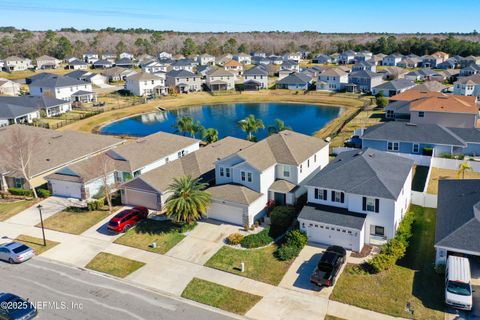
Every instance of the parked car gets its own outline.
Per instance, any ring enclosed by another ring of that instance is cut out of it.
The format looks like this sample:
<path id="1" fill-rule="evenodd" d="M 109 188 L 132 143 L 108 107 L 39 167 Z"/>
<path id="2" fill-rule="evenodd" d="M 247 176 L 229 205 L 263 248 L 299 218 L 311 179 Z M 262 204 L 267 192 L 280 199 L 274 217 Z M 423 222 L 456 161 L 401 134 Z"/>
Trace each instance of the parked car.
<path id="1" fill-rule="evenodd" d="M 465 257 L 449 256 L 447 262 L 445 273 L 445 300 L 446 304 L 456 309 L 471 310 L 473 301 L 472 296 L 471 276 L 469 260 Z"/>
<path id="2" fill-rule="evenodd" d="M 37 315 L 37 311 L 33 304 L 26 300 L 25 300 L 18 296 L 10 293 L 0 293 L 0 320 L 27 320 L 35 318 Z"/>
<path id="3" fill-rule="evenodd" d="M 339 271 L 346 260 L 346 251 L 343 247 L 337 246 L 330 246 L 322 255 L 315 269 L 310 278 L 310 282 L 315 285 L 321 287 L 326 287 L 333 286 L 336 280 Z"/>
<path id="4" fill-rule="evenodd" d="M 35 254 L 34 250 L 26 245 L 22 243 L 18 242 L 11 242 L 1 245 L 0 246 L 0 260 L 7 261 L 11 263 L 20 263 L 28 260 L 32 258 Z"/>
<path id="5" fill-rule="evenodd" d="M 357 135 L 352 136 L 352 137 L 345 141 L 345 145 L 346 147 L 355 148 L 361 148 L 362 144 L 362 142 L 361 138 Z"/>
<path id="6" fill-rule="evenodd" d="M 128 231 L 131 227 L 135 226 L 140 220 L 147 218 L 148 214 L 148 208 L 138 206 L 131 209 L 124 210 L 114 216 L 109 222 L 107 226 L 108 230 L 112 231 L 116 233 L 124 232 Z"/>

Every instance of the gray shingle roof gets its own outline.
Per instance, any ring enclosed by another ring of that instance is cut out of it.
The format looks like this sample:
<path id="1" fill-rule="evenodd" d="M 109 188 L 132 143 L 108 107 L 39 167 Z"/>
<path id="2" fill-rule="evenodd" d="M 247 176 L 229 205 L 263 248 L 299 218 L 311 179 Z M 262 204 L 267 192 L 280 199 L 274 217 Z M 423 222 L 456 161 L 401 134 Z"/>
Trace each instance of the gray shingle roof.
<path id="1" fill-rule="evenodd" d="M 480 180 L 439 180 L 438 205 L 436 222 L 435 245 L 456 249 L 480 252 Z"/>
<path id="2" fill-rule="evenodd" d="M 258 66 L 256 66 L 244 72 L 244 76 L 252 76 L 257 75 L 268 76 L 268 72 L 265 68 Z"/>
<path id="3" fill-rule="evenodd" d="M 56 75 L 54 76 L 49 77 L 42 79 L 35 80 L 29 85 L 36 87 L 46 87 L 50 88 L 65 87 L 80 85 L 84 85 L 87 83 L 84 81 L 78 80 L 74 78 L 66 76 Z"/>
<path id="4" fill-rule="evenodd" d="M 226 184 L 214 186 L 206 190 L 211 194 L 212 199 L 237 203 L 244 205 L 248 205 L 260 198 L 262 194 L 248 188 L 244 186 L 235 184 Z"/>
<path id="5" fill-rule="evenodd" d="M 180 78 L 187 77 L 194 77 L 195 75 L 194 73 L 187 70 L 182 69 L 180 70 L 172 70 L 168 72 L 167 72 L 166 76 L 169 77 L 182 77 Z"/>
<path id="6" fill-rule="evenodd" d="M 340 208 L 322 205 L 316 205 L 308 204 L 303 207 L 297 219 L 302 219 L 314 221 L 327 224 L 360 230 L 362 229 L 366 218 L 366 214 L 355 213 L 347 210 L 346 208 Z"/>
<path id="7" fill-rule="evenodd" d="M 413 166 L 414 161 L 388 153 L 372 149 L 344 152 L 340 154 L 322 170 L 315 175 L 307 184 L 310 186 L 344 191 L 348 193 L 391 199 L 397 199 Z"/>
<path id="8" fill-rule="evenodd" d="M 369 78 L 382 77 L 382 74 L 377 73 L 369 70 L 359 70 L 361 71 L 356 71 L 349 74 L 349 78 Z"/>
<path id="9" fill-rule="evenodd" d="M 366 139 L 387 141 L 417 142 L 419 143 L 449 145 L 465 147 L 464 141 L 457 137 L 450 131 L 448 129 L 436 124 L 413 124 L 397 121 L 393 121 L 372 126 L 366 129 L 361 139 Z"/>
<path id="10" fill-rule="evenodd" d="M 277 82 L 277 84 L 294 85 L 300 84 L 301 85 L 305 85 L 309 83 L 312 79 L 303 73 L 295 72 L 282 79 Z"/>
<path id="11" fill-rule="evenodd" d="M 414 82 L 409 80 L 403 79 L 397 79 L 387 82 L 383 83 L 375 87 L 374 88 L 378 90 L 400 90 L 413 87 L 415 84 Z"/>
<path id="12" fill-rule="evenodd" d="M 460 138 L 465 142 L 470 143 L 480 143 L 480 129 L 474 128 L 448 128 L 449 132 L 450 131 Z"/>

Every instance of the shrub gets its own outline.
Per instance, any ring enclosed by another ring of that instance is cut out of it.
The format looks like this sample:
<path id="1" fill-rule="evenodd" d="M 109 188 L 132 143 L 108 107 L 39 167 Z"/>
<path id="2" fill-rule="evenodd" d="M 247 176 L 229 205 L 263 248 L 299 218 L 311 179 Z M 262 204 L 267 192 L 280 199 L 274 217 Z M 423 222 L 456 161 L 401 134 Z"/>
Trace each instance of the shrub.
<path id="1" fill-rule="evenodd" d="M 45 189 L 39 189 L 38 188 L 37 193 L 40 198 L 47 198 L 51 196 L 51 194 L 49 190 Z"/>
<path id="2" fill-rule="evenodd" d="M 284 233 L 292 224 L 295 217 L 295 210 L 293 207 L 283 206 L 276 206 L 272 211 L 270 216 L 271 218 L 271 233 L 272 237 L 277 237 Z"/>
<path id="3" fill-rule="evenodd" d="M 380 253 L 368 261 L 368 264 L 371 269 L 372 273 L 379 273 L 391 267 L 396 261 L 394 257 L 383 253 Z"/>
<path id="4" fill-rule="evenodd" d="M 289 246 L 293 246 L 297 247 L 301 249 L 307 244 L 308 240 L 308 239 L 307 235 L 303 232 L 297 229 L 289 231 L 286 235 L 285 240 L 285 245 Z"/>
<path id="5" fill-rule="evenodd" d="M 376 106 L 380 108 L 385 108 L 388 104 L 388 99 L 382 96 L 383 97 L 376 97 Z"/>
<path id="6" fill-rule="evenodd" d="M 87 202 L 87 205 L 88 211 L 94 211 L 99 210 L 104 207 L 104 199 L 102 198 L 100 199 L 94 200 Z"/>
<path id="7" fill-rule="evenodd" d="M 231 245 L 236 245 L 240 244 L 244 237 L 242 234 L 238 233 L 232 233 L 234 234 L 230 234 L 227 238 L 227 243 Z"/>
<path id="8" fill-rule="evenodd" d="M 280 246 L 275 252 L 275 255 L 278 260 L 284 261 L 292 259 L 297 257 L 302 249 L 296 246 L 283 244 L 285 245 Z"/>
<path id="9" fill-rule="evenodd" d="M 178 232 L 180 233 L 184 233 L 188 232 L 192 230 L 197 226 L 197 222 L 195 220 L 194 222 L 189 224 L 187 223 L 183 223 L 179 225 Z"/>
<path id="10" fill-rule="evenodd" d="M 7 190 L 11 193 L 10 194 L 19 196 L 32 197 L 33 195 L 33 191 L 29 189 L 14 188 L 10 188 Z"/>
<path id="11" fill-rule="evenodd" d="M 436 266 L 435 267 L 435 272 L 438 274 L 445 274 L 446 270 L 446 265 L 444 264 L 440 264 Z"/>
<path id="12" fill-rule="evenodd" d="M 398 227 L 397 232 L 395 238 L 401 241 L 405 246 L 406 248 L 408 245 L 408 241 L 411 237 L 413 233 L 412 232 L 412 226 L 415 219 L 414 213 L 410 211 L 404 216 L 404 217 L 402 221 Z"/>
<path id="13" fill-rule="evenodd" d="M 270 231 L 268 227 L 258 233 L 245 236 L 241 241 L 240 243 L 242 247 L 247 248 L 256 248 L 260 247 L 265 246 L 273 242 L 273 240 L 269 235 Z"/>

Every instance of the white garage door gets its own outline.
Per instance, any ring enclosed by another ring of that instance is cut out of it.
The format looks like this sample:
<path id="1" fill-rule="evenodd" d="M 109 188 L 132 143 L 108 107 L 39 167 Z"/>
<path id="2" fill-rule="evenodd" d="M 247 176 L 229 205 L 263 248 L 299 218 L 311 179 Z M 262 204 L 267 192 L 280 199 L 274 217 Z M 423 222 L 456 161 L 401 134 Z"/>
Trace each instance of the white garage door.
<path id="1" fill-rule="evenodd" d="M 351 250 L 358 250 L 358 245 L 359 241 L 360 233 L 359 231 L 354 231 L 339 227 L 332 226 L 328 226 L 305 222 L 305 228 L 310 241 L 328 245 L 338 245 Z"/>
<path id="2" fill-rule="evenodd" d="M 145 192 L 129 189 L 125 189 L 122 199 L 123 204 L 127 205 L 136 206 L 143 206 L 152 209 L 156 210 L 160 209 L 159 206 L 158 195 L 154 193 Z"/>
<path id="3" fill-rule="evenodd" d="M 56 196 L 71 198 L 81 199 L 81 184 L 72 182 L 56 180 L 50 180 L 51 185 L 52 189 L 52 194 Z"/>
<path id="4" fill-rule="evenodd" d="M 207 212 L 208 218 L 214 219 L 230 223 L 237 225 L 244 225 L 243 216 L 244 209 L 239 207 L 231 206 L 219 203 L 212 202 Z"/>

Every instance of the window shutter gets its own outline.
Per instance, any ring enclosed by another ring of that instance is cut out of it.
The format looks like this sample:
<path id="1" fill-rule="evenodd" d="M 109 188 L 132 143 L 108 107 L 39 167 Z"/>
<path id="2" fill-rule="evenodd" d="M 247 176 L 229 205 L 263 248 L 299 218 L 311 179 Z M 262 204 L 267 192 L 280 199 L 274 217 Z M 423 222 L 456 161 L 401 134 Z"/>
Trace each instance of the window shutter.
<path id="1" fill-rule="evenodd" d="M 331 191 L 331 201 L 334 202 L 335 200 L 335 192 L 333 191 Z"/>
<path id="2" fill-rule="evenodd" d="M 366 211 L 366 197 L 362 197 L 362 210 L 365 211 Z"/>
<path id="3" fill-rule="evenodd" d="M 341 192 L 341 203 L 344 203 L 345 198 L 344 200 L 344 198 L 345 196 L 343 192 Z"/>
<path id="4" fill-rule="evenodd" d="M 316 187 L 314 190 L 314 198 L 317 199 L 319 198 L 319 191 Z"/>
<path id="5" fill-rule="evenodd" d="M 375 199 L 375 212 L 378 213 L 379 211 L 379 199 Z"/>
<path id="6" fill-rule="evenodd" d="M 323 192 L 323 197 L 326 202 L 327 199 L 327 190 L 324 189 Z"/>

